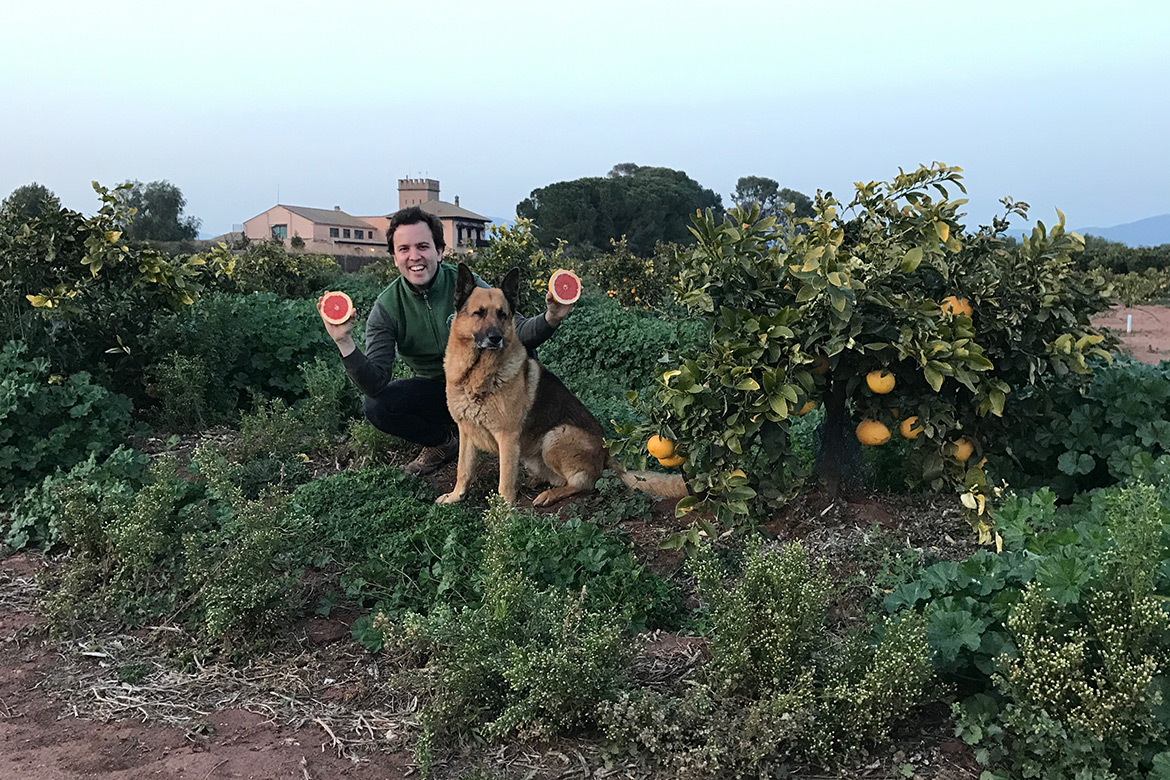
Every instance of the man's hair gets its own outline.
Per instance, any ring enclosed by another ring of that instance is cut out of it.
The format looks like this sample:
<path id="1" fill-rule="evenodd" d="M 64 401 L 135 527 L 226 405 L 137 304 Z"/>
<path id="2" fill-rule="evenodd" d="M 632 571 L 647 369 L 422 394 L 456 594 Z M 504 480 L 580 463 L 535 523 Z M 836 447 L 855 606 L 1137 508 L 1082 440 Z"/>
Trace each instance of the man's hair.
<path id="1" fill-rule="evenodd" d="M 411 206 L 395 212 L 390 219 L 387 229 L 387 244 L 390 254 L 394 254 L 394 234 L 399 226 L 425 223 L 430 227 L 434 245 L 440 256 L 445 249 L 445 244 L 442 222 L 437 216 L 429 213 L 416 206 Z"/>

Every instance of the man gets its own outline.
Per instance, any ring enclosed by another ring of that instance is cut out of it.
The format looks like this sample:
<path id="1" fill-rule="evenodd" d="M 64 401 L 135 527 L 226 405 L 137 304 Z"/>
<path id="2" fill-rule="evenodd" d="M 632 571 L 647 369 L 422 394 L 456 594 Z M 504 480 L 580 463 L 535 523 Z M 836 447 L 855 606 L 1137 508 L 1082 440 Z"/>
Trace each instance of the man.
<path id="1" fill-rule="evenodd" d="M 338 348 L 348 375 L 365 396 L 363 412 L 377 429 L 424 446 L 418 457 L 403 469 L 414 475 L 429 474 L 458 456 L 458 441 L 446 403 L 443 359 L 454 309 L 453 298 L 457 268 L 440 262 L 445 246 L 440 219 L 415 206 L 394 213 L 387 228 L 388 246 L 400 275 L 379 296 L 370 313 L 366 325 L 366 354 L 357 349 L 352 333 L 356 315 L 341 325 L 323 324 Z M 544 315 L 528 319 L 516 315 L 516 327 L 519 340 L 530 349 L 546 341 L 573 307 L 559 303 L 548 293 Z M 391 381 L 396 354 L 414 371 L 414 377 Z"/>

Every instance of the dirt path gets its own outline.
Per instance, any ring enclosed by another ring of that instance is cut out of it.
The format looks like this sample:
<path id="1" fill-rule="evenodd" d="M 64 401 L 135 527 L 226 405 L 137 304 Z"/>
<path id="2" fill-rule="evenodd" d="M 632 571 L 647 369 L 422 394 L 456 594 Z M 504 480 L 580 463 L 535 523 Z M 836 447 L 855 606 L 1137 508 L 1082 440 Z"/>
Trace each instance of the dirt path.
<path id="1" fill-rule="evenodd" d="M 0 560 L 0 585 L 9 596 L 0 607 L 0 778 L 7 780 L 159 780 L 274 779 L 305 780 L 395 780 L 406 776 L 408 755 L 376 753 L 357 763 L 337 755 L 330 735 L 320 727 L 283 728 L 259 714 L 235 707 L 209 713 L 198 733 L 126 719 L 102 722 L 76 716 L 68 702 L 46 692 L 48 675 L 63 668 L 65 660 L 43 634 L 38 617 L 20 595 L 21 589 L 32 590 L 36 562 L 24 555 Z"/>

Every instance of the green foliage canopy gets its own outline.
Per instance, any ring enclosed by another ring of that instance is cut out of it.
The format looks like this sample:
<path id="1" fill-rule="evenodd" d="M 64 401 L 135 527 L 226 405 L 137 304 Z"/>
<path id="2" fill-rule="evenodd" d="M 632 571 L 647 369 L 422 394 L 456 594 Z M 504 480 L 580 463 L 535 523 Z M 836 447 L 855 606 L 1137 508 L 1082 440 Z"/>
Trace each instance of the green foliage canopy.
<path id="1" fill-rule="evenodd" d="M 135 180 L 126 182 L 119 189 L 119 195 L 125 207 L 135 210 L 132 221 L 126 226 L 125 236 L 132 240 L 169 241 L 191 240 L 197 237 L 201 221 L 194 216 L 184 216 L 183 212 L 187 202 L 179 187 L 165 180 L 155 181 L 145 184 Z"/>
<path id="2" fill-rule="evenodd" d="M 517 206 L 517 215 L 532 220 L 534 233 L 542 246 L 553 246 L 559 238 L 572 245 L 584 245 L 599 251 L 607 250 L 611 241 L 626 237 L 632 250 L 643 257 L 651 254 L 656 243 L 666 241 L 689 241 L 688 220 L 695 211 L 709 209 L 721 214 L 722 203 L 719 195 L 678 170 L 625 163 L 614 167 L 607 177 L 590 177 L 551 184 L 535 190 Z"/>

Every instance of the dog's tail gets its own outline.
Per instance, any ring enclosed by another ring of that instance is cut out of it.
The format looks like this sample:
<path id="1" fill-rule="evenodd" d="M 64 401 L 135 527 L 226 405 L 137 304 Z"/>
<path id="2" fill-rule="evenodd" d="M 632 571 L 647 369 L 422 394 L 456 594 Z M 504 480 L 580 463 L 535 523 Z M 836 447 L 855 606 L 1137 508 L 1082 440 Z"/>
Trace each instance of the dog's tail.
<path id="1" fill-rule="evenodd" d="M 671 498 L 682 498 L 689 494 L 685 479 L 680 475 L 671 475 L 642 470 L 626 471 L 615 459 L 610 458 L 606 466 L 615 471 L 626 486 L 645 492 Z"/>

